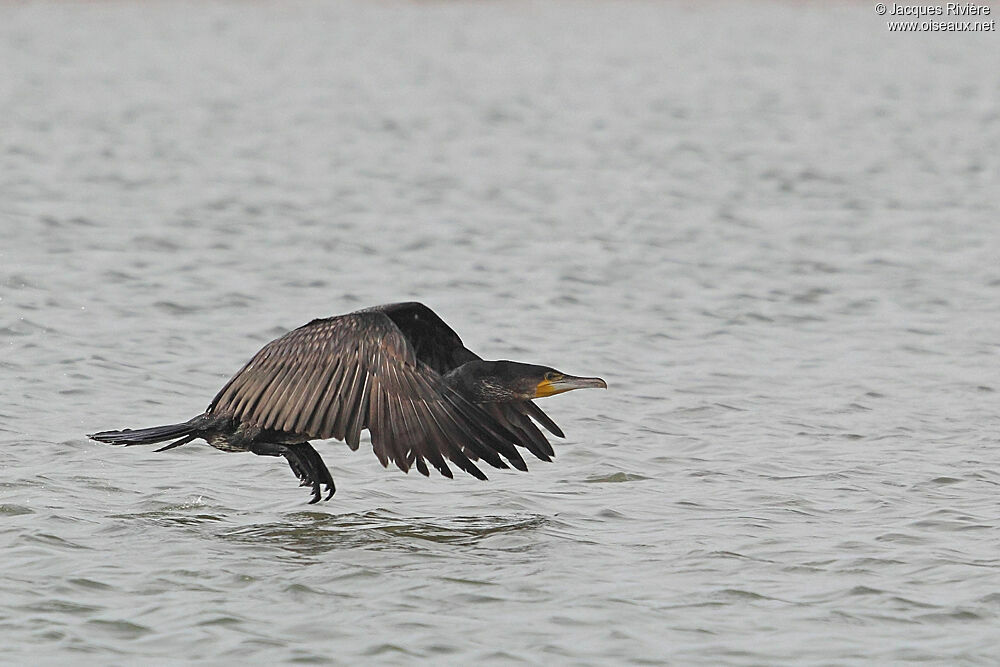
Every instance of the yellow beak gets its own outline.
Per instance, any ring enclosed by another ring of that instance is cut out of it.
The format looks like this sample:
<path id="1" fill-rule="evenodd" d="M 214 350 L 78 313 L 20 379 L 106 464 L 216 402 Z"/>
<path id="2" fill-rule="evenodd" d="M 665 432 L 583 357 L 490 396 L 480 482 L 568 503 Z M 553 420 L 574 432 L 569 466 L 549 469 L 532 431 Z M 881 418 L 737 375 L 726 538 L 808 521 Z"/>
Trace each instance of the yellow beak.
<path id="1" fill-rule="evenodd" d="M 572 390 L 586 388 L 602 388 L 607 389 L 607 384 L 603 379 L 596 377 L 561 376 L 560 378 L 552 380 L 544 380 L 539 383 L 536 388 L 535 398 L 540 398 L 550 396 Z"/>

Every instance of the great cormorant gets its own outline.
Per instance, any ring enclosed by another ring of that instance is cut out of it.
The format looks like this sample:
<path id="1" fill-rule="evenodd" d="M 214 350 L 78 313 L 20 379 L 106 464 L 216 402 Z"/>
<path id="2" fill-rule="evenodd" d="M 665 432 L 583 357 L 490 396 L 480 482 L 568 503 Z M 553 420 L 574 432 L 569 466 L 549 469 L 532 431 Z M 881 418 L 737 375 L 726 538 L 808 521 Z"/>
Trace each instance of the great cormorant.
<path id="1" fill-rule="evenodd" d="M 325 484 L 329 501 L 335 491 L 333 477 L 308 440 L 335 438 L 358 450 L 361 430 L 369 430 L 373 451 L 385 467 L 391 462 L 406 473 L 414 465 L 421 474 L 428 475 L 428 463 L 446 477 L 453 477 L 445 459 L 479 479 L 487 478 L 473 462 L 480 459 L 496 468 L 528 469 L 516 447 L 524 447 L 540 460 L 550 461 L 555 451 L 532 419 L 560 438 L 565 434 L 532 400 L 580 388 L 608 386 L 601 378 L 570 376 L 548 367 L 506 361 L 485 361 L 465 347 L 457 334 L 429 308 L 417 302 L 378 306 L 335 317 L 314 320 L 265 345 L 217 394 L 204 413 L 183 423 L 137 430 L 104 431 L 88 437 L 117 446 L 150 444 L 179 438 L 156 451 L 168 450 L 201 438 L 222 451 L 285 457 L 299 480 L 314 491 L 311 503 L 319 502 Z"/>

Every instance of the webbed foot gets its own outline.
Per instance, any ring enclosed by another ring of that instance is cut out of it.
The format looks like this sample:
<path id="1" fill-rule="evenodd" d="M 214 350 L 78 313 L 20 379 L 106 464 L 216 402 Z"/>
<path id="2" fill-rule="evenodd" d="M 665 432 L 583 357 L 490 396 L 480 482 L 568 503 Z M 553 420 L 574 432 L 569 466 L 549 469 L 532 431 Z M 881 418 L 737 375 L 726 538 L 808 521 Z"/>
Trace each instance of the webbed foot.
<path id="1" fill-rule="evenodd" d="M 315 504 L 322 499 L 327 501 L 331 499 L 336 490 L 333 478 L 323 460 L 308 442 L 286 445 L 282 454 L 287 459 L 292 470 L 300 480 L 300 486 L 312 486 L 313 496 L 308 504 Z M 326 497 L 324 499 L 322 488 L 325 484 L 327 491 Z"/>
<path id="2" fill-rule="evenodd" d="M 312 487 L 313 496 L 309 503 L 313 504 L 318 502 L 322 499 L 330 500 L 336 491 L 333 478 L 321 457 L 308 442 L 289 444 L 281 444 L 265 442 L 254 442 L 247 448 L 253 453 L 266 456 L 284 456 L 295 474 L 300 479 L 300 486 Z M 327 489 L 327 496 L 322 498 L 324 484 Z"/>

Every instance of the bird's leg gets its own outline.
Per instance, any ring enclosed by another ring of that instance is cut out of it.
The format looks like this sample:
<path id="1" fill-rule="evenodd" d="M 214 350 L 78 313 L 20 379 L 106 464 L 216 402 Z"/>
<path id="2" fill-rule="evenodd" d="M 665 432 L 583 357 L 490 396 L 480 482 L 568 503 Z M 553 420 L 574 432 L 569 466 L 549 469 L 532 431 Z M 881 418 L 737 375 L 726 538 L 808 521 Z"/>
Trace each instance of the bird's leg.
<path id="1" fill-rule="evenodd" d="M 336 490 L 333 478 L 322 458 L 308 442 L 287 445 L 292 456 L 286 454 L 291 466 L 294 457 L 298 457 L 301 466 L 310 471 L 309 480 L 303 479 L 303 485 L 313 485 L 314 495 L 313 503 L 317 502 L 320 498 L 321 493 L 320 488 L 321 484 L 326 486 L 328 492 L 324 500 L 330 500 L 334 494 Z"/>
<path id="2" fill-rule="evenodd" d="M 322 485 L 326 485 L 328 492 L 325 500 L 329 500 L 335 493 L 335 485 L 331 474 L 320 456 L 308 442 L 289 444 L 283 444 L 264 442 L 254 442 L 249 445 L 248 449 L 255 454 L 267 456 L 284 456 L 295 474 L 301 481 L 301 486 L 311 486 L 313 491 L 313 497 L 309 504 L 317 503 L 322 497 Z"/>

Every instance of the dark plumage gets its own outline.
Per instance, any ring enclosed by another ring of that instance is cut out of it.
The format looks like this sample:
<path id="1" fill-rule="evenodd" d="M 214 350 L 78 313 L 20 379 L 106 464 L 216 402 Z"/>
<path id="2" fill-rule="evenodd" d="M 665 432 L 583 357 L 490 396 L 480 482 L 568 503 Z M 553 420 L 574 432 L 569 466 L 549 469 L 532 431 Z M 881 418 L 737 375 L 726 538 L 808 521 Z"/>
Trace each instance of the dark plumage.
<path id="1" fill-rule="evenodd" d="M 602 379 L 567 376 L 551 368 L 508 361 L 485 361 L 465 347 L 458 335 L 431 310 L 420 303 L 401 303 L 374 307 L 331 318 L 315 320 L 265 345 L 215 396 L 205 413 L 181 424 L 137 430 L 107 431 L 89 435 L 93 440 L 120 445 L 150 444 L 179 438 L 156 451 L 171 449 L 201 437 L 217 449 L 285 457 L 303 486 L 311 486 L 315 503 L 326 485 L 328 499 L 336 492 L 331 474 L 308 440 L 333 438 L 346 441 L 353 451 L 359 448 L 361 431 L 368 429 L 374 452 L 385 467 L 391 462 L 404 472 L 413 467 L 428 476 L 428 463 L 446 477 L 453 477 L 447 461 L 479 479 L 487 479 L 474 462 L 481 460 L 496 468 L 528 469 L 517 448 L 525 448 L 538 458 L 549 461 L 555 452 L 533 420 L 560 438 L 565 435 L 531 399 L 584 387 L 607 387 Z"/>

